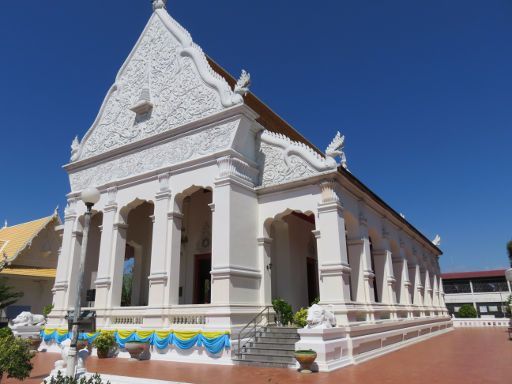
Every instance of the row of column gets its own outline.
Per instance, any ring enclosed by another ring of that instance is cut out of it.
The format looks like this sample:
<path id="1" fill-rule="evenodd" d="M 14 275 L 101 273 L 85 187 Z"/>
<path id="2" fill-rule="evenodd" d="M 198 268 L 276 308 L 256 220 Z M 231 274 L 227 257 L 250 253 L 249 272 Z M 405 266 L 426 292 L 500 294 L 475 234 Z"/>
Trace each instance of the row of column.
<path id="1" fill-rule="evenodd" d="M 384 306 L 396 314 L 397 310 L 408 310 L 407 316 L 412 317 L 417 310 L 422 317 L 428 312 L 446 313 L 442 281 L 437 274 L 431 276 L 431 270 L 417 263 L 413 265 L 408 262 L 403 242 L 397 255 L 392 253 L 388 236 L 385 232 L 379 249 L 373 249 L 368 231 L 366 220 L 361 216 L 359 226 L 359 236 L 347 239 L 343 209 L 337 190 L 337 182 L 333 180 L 322 183 L 322 198 L 318 208 L 318 258 L 320 281 L 320 298 L 322 303 L 337 304 L 351 303 L 350 296 L 354 303 L 365 304 L 368 309 Z M 373 319 L 370 313 L 369 320 Z"/>

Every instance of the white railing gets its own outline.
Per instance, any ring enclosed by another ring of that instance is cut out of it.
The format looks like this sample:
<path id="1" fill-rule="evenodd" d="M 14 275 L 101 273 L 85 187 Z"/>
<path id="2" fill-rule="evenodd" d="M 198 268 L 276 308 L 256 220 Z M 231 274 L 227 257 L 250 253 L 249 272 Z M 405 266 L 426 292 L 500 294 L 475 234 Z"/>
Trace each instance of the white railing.
<path id="1" fill-rule="evenodd" d="M 192 314 L 181 314 L 183 315 L 178 315 L 170 316 L 169 319 L 170 325 L 202 325 L 206 324 L 206 316 L 204 315 Z"/>
<path id="2" fill-rule="evenodd" d="M 499 319 L 471 318 L 455 318 L 451 320 L 453 321 L 454 328 L 471 327 L 510 327 L 510 319 L 507 318 Z"/>
<path id="3" fill-rule="evenodd" d="M 111 322 L 112 325 L 139 325 L 143 323 L 143 317 L 141 316 L 113 316 Z"/>

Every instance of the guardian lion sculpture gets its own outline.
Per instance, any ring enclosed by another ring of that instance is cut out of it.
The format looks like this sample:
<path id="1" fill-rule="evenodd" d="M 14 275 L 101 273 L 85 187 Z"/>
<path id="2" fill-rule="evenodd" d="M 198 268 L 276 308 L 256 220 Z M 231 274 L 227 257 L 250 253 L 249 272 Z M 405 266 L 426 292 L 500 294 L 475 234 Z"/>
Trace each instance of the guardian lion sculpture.
<path id="1" fill-rule="evenodd" d="M 310 329 L 323 329 L 336 327 L 336 319 L 333 313 L 329 310 L 317 304 L 314 304 L 308 309 L 307 324 L 305 328 Z"/>
<path id="2" fill-rule="evenodd" d="M 22 328 L 31 327 L 37 327 L 41 326 L 45 324 L 45 319 L 43 315 L 35 315 L 28 311 L 24 311 L 19 314 L 16 318 L 12 320 L 9 326 L 12 330 L 17 330 Z"/>

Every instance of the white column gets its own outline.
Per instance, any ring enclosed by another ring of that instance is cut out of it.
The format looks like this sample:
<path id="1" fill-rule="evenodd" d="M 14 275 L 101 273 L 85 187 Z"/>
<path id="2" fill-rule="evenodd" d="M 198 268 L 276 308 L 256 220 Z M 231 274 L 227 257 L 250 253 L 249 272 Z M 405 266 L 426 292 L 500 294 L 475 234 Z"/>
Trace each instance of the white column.
<path id="1" fill-rule="evenodd" d="M 62 243 L 59 254 L 55 282 L 53 289 L 54 298 L 53 299 L 54 309 L 49 317 L 49 322 L 53 324 L 58 322 L 62 319 L 64 312 L 68 307 L 66 299 L 69 285 L 69 277 L 68 275 L 69 267 L 73 260 L 73 253 L 72 244 L 75 239 L 73 235 L 73 231 L 76 224 L 77 216 L 75 209 L 76 199 L 71 197 L 64 212 L 64 229 L 62 237 Z"/>
<path id="2" fill-rule="evenodd" d="M 447 310 L 445 300 L 445 296 L 443 284 L 443 280 L 444 279 L 440 278 L 439 287 L 440 294 L 439 298 L 440 302 L 440 306 L 442 307 L 444 315 L 445 313 L 446 315 L 448 311 Z"/>
<path id="3" fill-rule="evenodd" d="M 318 225 L 319 235 L 317 241 L 318 249 L 318 253 L 320 297 L 321 302 L 327 304 L 336 304 L 341 306 L 350 301 L 350 291 L 349 278 L 351 269 L 348 263 L 346 242 L 345 235 L 345 222 L 343 216 L 343 210 L 337 191 L 336 193 L 337 183 L 334 179 L 321 183 L 322 199 L 318 206 Z M 336 315 L 340 321 L 347 321 L 347 317 L 346 312 Z"/>
<path id="4" fill-rule="evenodd" d="M 82 232 L 81 227 L 77 219 L 76 225 L 72 233 L 71 247 L 70 252 L 71 257 L 68 264 L 68 269 L 67 280 L 69 283 L 73 281 L 78 274 L 79 269 L 80 255 L 82 240 Z M 67 294 L 65 300 L 65 306 L 66 310 L 74 305 L 76 292 L 77 289 L 76 284 L 69 284 Z"/>
<path id="5" fill-rule="evenodd" d="M 430 274 L 428 269 L 425 270 L 424 281 L 424 306 L 427 307 L 427 310 L 432 310 L 432 288 L 430 280 Z"/>
<path id="6" fill-rule="evenodd" d="M 163 305 L 165 301 L 165 294 L 169 276 L 166 266 L 168 225 L 168 215 L 172 193 L 169 188 L 169 174 L 165 173 L 158 176 L 160 189 L 155 195 L 154 216 L 152 236 L 151 262 L 150 266 L 149 285 L 149 290 L 148 307 L 159 307 Z"/>
<path id="7" fill-rule="evenodd" d="M 369 242 L 367 238 L 355 238 L 348 240 L 348 249 L 350 256 L 350 267 L 353 273 L 352 283 L 353 285 L 353 299 L 357 302 L 371 304 L 371 294 L 368 280 L 370 271 L 367 271 L 365 260 L 367 256 L 365 253 L 365 243 Z"/>
<path id="8" fill-rule="evenodd" d="M 415 309 L 420 309 L 422 312 L 423 308 L 423 287 L 421 277 L 420 265 L 416 263 L 415 267 L 414 292 L 414 297 L 413 302 Z"/>
<path id="9" fill-rule="evenodd" d="M 260 305 L 265 306 L 271 305 L 272 299 L 272 262 L 271 258 L 272 246 L 272 239 L 268 237 L 262 237 L 257 239 L 258 241 L 258 258 L 260 263 L 259 267 L 263 274 L 262 278 L 262 282 L 260 290 L 261 297 L 260 301 Z"/>
<path id="10" fill-rule="evenodd" d="M 99 259 L 97 277 L 95 282 L 96 292 L 95 308 L 99 309 L 103 309 L 107 308 L 109 290 L 110 290 L 112 280 L 110 271 L 114 230 L 114 223 L 117 210 L 116 198 L 117 190 L 116 188 L 109 188 L 107 192 L 108 194 L 108 201 L 103 210 L 103 218 L 99 254 Z"/>
<path id="11" fill-rule="evenodd" d="M 167 225 L 167 230 L 166 269 L 169 273 L 169 278 L 166 291 L 165 302 L 168 305 L 179 305 L 179 299 L 180 273 L 181 249 L 181 232 L 183 215 L 177 212 L 169 212 L 167 215 L 168 224 Z"/>
<path id="12" fill-rule="evenodd" d="M 261 300 L 260 289 L 263 271 L 259 269 L 258 251 L 256 241 L 258 237 L 258 203 L 252 180 L 252 168 L 246 163 L 237 158 L 227 156 L 217 159 L 219 173 L 214 184 L 212 211 L 212 259 L 211 282 L 211 303 L 219 305 L 248 304 L 258 306 Z"/>
<path id="13" fill-rule="evenodd" d="M 128 225 L 122 223 L 115 223 L 113 227 L 113 233 L 112 237 L 113 241 L 112 248 L 112 252 L 110 270 L 111 288 L 107 300 L 107 308 L 119 307 L 121 303 L 121 298 L 124 268 L 124 263 L 126 251 L 126 238 Z"/>
<path id="14" fill-rule="evenodd" d="M 374 251 L 375 259 L 374 259 L 376 270 L 377 277 L 377 281 L 380 283 L 379 286 L 382 298 L 381 302 L 386 304 L 393 305 L 396 303 L 396 296 L 394 287 L 396 282 L 393 271 L 392 253 L 387 246 L 385 249 L 376 250 Z M 384 243 L 388 243 L 385 240 Z"/>
<path id="15" fill-rule="evenodd" d="M 438 310 L 440 305 L 439 300 L 439 290 L 437 274 L 436 276 L 434 273 L 433 278 L 433 300 L 432 304 L 435 309 Z"/>

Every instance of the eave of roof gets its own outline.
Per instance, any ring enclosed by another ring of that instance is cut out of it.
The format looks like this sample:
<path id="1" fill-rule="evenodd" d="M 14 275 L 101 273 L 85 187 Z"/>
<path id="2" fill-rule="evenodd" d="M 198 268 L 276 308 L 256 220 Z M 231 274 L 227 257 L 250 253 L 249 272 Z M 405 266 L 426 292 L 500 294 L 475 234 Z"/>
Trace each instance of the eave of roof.
<path id="1" fill-rule="evenodd" d="M 497 270 L 471 271 L 472 272 L 457 272 L 445 273 L 440 276 L 445 280 L 454 279 L 484 278 L 487 277 L 504 277 L 506 269 L 499 269 Z"/>
<path id="2" fill-rule="evenodd" d="M 0 271 L 0 275 L 4 275 L 19 276 L 28 277 L 51 278 L 55 278 L 56 274 L 56 269 L 46 268 L 38 268 L 28 267 L 15 266 L 11 267 L 8 267 Z"/>

